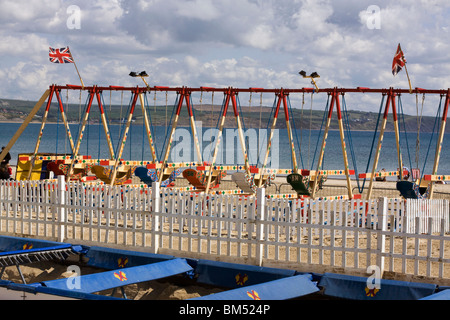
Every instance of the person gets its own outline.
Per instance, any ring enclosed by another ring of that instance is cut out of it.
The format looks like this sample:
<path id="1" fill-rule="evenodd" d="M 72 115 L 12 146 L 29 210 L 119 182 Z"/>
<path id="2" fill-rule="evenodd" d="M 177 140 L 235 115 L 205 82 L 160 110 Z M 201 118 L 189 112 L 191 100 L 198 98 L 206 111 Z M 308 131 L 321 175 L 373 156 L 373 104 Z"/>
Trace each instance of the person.
<path id="1" fill-rule="evenodd" d="M 9 152 L 8 152 L 2 161 L 0 167 L 0 179 L 2 180 L 6 180 L 10 178 L 11 174 L 11 169 L 9 165 L 9 161 L 11 160 L 11 156 Z M 2 153 L 3 152 L 5 148 L 3 145 L 2 149 Z"/>
<path id="2" fill-rule="evenodd" d="M 376 177 L 375 180 L 378 181 L 386 181 L 386 177 L 384 176 L 379 176 L 381 177 Z M 385 170 L 387 169 L 383 168 L 378 172 L 383 173 L 387 171 Z"/>
<path id="3" fill-rule="evenodd" d="M 4 158 L 1 163 L 3 165 L 1 166 L 5 166 L 9 165 L 9 161 L 11 160 L 11 156 L 9 152 L 8 152 Z M 2 149 L 2 153 L 3 152 L 5 148 L 3 145 Z"/>

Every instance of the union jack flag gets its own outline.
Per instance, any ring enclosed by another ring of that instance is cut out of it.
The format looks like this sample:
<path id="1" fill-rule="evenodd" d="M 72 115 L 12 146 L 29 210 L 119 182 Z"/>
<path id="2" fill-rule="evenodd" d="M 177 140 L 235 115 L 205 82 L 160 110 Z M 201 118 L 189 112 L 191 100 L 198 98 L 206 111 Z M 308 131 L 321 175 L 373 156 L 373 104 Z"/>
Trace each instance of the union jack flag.
<path id="1" fill-rule="evenodd" d="M 74 63 L 74 61 L 70 52 L 69 47 L 61 48 L 53 48 L 49 47 L 49 58 L 50 62 L 55 63 Z"/>
<path id="2" fill-rule="evenodd" d="M 404 55 L 400 46 L 400 44 L 398 44 L 398 47 L 395 55 L 393 60 L 392 67 L 392 72 L 394 76 L 399 72 L 401 71 L 406 62 Z"/>

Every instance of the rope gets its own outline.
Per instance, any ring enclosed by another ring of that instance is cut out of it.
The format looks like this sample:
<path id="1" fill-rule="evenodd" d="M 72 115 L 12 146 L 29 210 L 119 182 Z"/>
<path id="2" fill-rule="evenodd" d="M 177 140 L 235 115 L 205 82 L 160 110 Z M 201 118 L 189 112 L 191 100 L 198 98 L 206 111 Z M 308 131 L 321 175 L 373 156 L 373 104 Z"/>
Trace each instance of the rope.
<path id="1" fill-rule="evenodd" d="M 344 94 L 342 94 L 342 96 L 344 115 L 345 125 L 347 133 L 347 139 L 353 164 L 353 165 L 355 172 L 356 181 L 357 181 L 358 190 L 362 193 L 361 188 L 359 182 L 359 175 L 357 167 L 356 154 L 354 150 L 353 143 L 350 126 L 350 123 L 348 115 L 348 111 Z"/>
<path id="2" fill-rule="evenodd" d="M 126 124 L 125 120 L 121 125 L 119 137 L 119 139 L 116 146 L 116 150 L 114 151 L 116 156 L 117 157 L 121 142 L 122 142 L 125 131 L 124 125 L 126 125 Z M 133 95 L 131 95 L 127 110 L 127 114 L 128 116 L 131 111 L 131 108 L 133 99 Z M 130 131 L 130 137 L 131 135 L 131 129 Z"/>
<path id="3" fill-rule="evenodd" d="M 165 149 L 167 140 L 169 133 L 170 128 L 168 127 L 166 127 L 166 132 L 165 137 L 161 151 L 161 153 L 159 159 L 162 159 L 163 157 L 163 153 Z M 177 97 L 175 103 L 174 102 L 174 107 L 172 111 L 172 114 L 170 119 L 170 123 L 172 123 L 173 117 L 175 113 L 176 108 L 179 100 L 179 93 L 177 93 Z"/>
<path id="4" fill-rule="evenodd" d="M 275 97 L 273 105 L 271 109 L 271 112 L 269 116 L 266 128 L 267 135 L 266 133 L 264 140 L 260 142 L 259 145 L 259 146 L 263 144 L 265 139 L 267 139 L 270 134 L 269 130 L 270 122 L 271 119 L 273 114 L 276 107 L 276 101 L 277 101 L 276 97 Z M 262 149 L 260 148 L 258 153 L 257 164 L 261 163 L 260 162 L 261 154 Z M 261 106 L 262 106 L 262 92 L 261 94 L 261 98 L 260 102 Z M 266 144 L 266 149 L 267 149 L 267 142 Z M 260 108 L 262 111 L 262 107 Z"/>
<path id="5" fill-rule="evenodd" d="M 244 115 L 238 94 L 236 94 L 236 99 L 240 114 L 241 114 L 242 124 L 243 128 L 243 132 L 246 132 L 247 130 L 245 124 L 245 119 Z M 247 151 L 247 155 L 249 163 L 251 163 L 251 158 L 250 160 L 251 154 L 251 152 L 249 152 L 249 142 L 247 142 L 247 138 L 246 140 L 244 135 L 244 146 Z"/>
<path id="6" fill-rule="evenodd" d="M 302 124 L 304 118 L 304 114 L 305 96 L 305 92 L 303 92 L 302 98 L 301 111 L 301 115 L 300 119 Z M 303 125 L 301 125 L 300 128 L 300 153 L 301 155 L 301 150 L 303 139 Z M 309 153 L 308 155 L 308 168 L 309 166 Z M 303 161 L 302 164 L 303 168 L 304 167 L 303 165 Z"/>
<path id="7" fill-rule="evenodd" d="M 405 139 L 406 140 L 406 144 L 408 155 L 410 166 L 410 168 L 413 168 L 412 163 L 410 152 L 409 144 L 407 135 L 406 124 L 403 109 L 401 97 L 400 93 L 398 96 L 398 104 L 400 107 L 403 123 Z M 417 160 L 417 156 L 416 154 L 416 158 Z"/>
<path id="8" fill-rule="evenodd" d="M 311 166 L 311 170 L 313 170 L 313 167 L 315 159 L 317 152 L 318 147 L 320 140 L 321 134 L 323 127 L 323 125 L 327 116 L 329 107 L 330 94 L 328 94 L 327 102 L 326 107 L 322 121 L 319 131 L 318 138 L 317 136 L 317 141 L 314 154 L 313 160 Z M 311 110 L 311 120 L 312 118 L 312 108 Z"/>
<path id="9" fill-rule="evenodd" d="M 416 150 L 415 159 L 417 167 L 419 167 L 419 163 L 420 145 L 420 134 L 421 124 L 423 116 L 423 111 L 425 98 L 425 94 L 423 94 L 422 99 L 422 103 L 420 116 L 419 118 L 418 101 L 418 95 L 416 92 L 416 101 L 417 121 L 417 131 L 416 146 Z"/>
<path id="10" fill-rule="evenodd" d="M 380 105 L 377 122 L 376 121 L 376 126 L 375 128 L 371 146 L 367 164 L 365 172 L 368 172 L 370 166 L 370 162 L 372 155 L 376 137 L 381 116 L 385 98 L 385 94 L 382 94 L 382 99 Z M 359 193 L 361 193 L 363 192 L 366 180 L 366 178 L 363 179 L 363 184 L 361 188 L 359 186 L 359 175 L 357 179 L 357 184 L 359 189 Z"/>
<path id="11" fill-rule="evenodd" d="M 425 169 L 426 164 L 429 154 L 432 140 L 434 136 L 436 125 L 438 122 L 442 105 L 442 103 L 443 95 L 441 95 L 439 106 L 437 111 L 433 128 L 432 134 L 430 137 L 430 139 L 423 167 L 421 177 L 419 184 L 420 186 Z M 438 124 L 438 132 L 440 129 L 440 124 Z M 438 140 L 436 143 L 437 146 L 438 142 Z"/>
<path id="12" fill-rule="evenodd" d="M 310 113 L 309 135 L 308 144 L 308 168 L 312 168 L 313 164 L 310 164 L 310 159 L 311 151 L 310 153 L 311 146 L 312 128 L 312 111 L 314 94 L 313 92 L 311 95 Z"/>
<path id="13" fill-rule="evenodd" d="M 104 107 L 104 114 L 108 125 L 109 127 L 111 122 L 108 114 L 108 113 Z M 105 105 L 104 100 L 103 94 L 104 93 L 100 92 L 101 102 L 103 106 Z M 109 111 L 110 113 L 112 109 L 111 104 L 111 91 L 110 94 L 110 111 Z M 113 139 L 110 133 L 111 144 L 114 145 L 113 143 Z M 100 159 L 100 146 L 99 148 L 99 158 L 97 159 Z M 99 129 L 99 140 L 100 140 L 100 127 Z M 116 158 L 116 154 L 114 154 L 114 158 Z M 108 128 L 109 130 L 110 132 L 110 128 Z M 100 145 L 100 141 L 99 141 L 99 145 Z"/>
<path id="14" fill-rule="evenodd" d="M 153 124 L 152 121 L 152 116 L 151 118 L 150 110 L 147 97 L 147 93 L 145 91 L 144 98 L 144 107 L 147 112 L 150 123 L 150 129 L 152 138 L 153 137 L 155 137 Z M 158 155 L 158 151 L 156 143 L 154 145 L 156 155 Z M 154 139 L 152 140 L 155 142 L 154 140 Z"/>
<path id="15" fill-rule="evenodd" d="M 56 137 L 56 148 L 55 153 L 58 154 L 58 150 L 59 138 L 59 122 L 60 112 L 57 112 L 57 122 L 56 126 L 57 124 Z"/>
<path id="16" fill-rule="evenodd" d="M 302 168 L 304 168 L 303 159 L 301 153 L 301 145 L 298 138 L 298 131 L 297 133 L 295 118 L 292 109 L 289 96 L 287 96 L 288 106 L 288 110 L 290 114 L 291 114 L 290 119 L 292 119 L 293 128 L 295 133 L 297 144 L 299 149 L 299 153 L 302 166 Z"/>

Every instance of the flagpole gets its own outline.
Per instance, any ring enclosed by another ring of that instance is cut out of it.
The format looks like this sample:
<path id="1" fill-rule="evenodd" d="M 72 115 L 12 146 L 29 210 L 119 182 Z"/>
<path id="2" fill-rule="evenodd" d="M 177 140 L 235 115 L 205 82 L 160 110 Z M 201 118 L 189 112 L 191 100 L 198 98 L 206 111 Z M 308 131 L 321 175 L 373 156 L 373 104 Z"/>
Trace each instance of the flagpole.
<path id="1" fill-rule="evenodd" d="M 409 75 L 407 70 L 406 61 L 405 56 L 404 58 L 403 52 L 401 48 L 400 44 L 400 42 L 398 46 L 402 55 L 403 63 L 404 61 L 405 70 L 407 77 L 409 85 L 410 91 L 411 94 L 412 92 L 412 87 Z"/>
<path id="2" fill-rule="evenodd" d="M 84 87 L 84 83 L 82 79 L 74 59 L 69 47 L 67 48 L 69 48 L 69 52 L 71 57 L 73 61 L 73 63 L 78 74 L 80 81 L 81 81 L 82 89 L 84 89 L 85 85 Z"/>
<path id="3" fill-rule="evenodd" d="M 409 75 L 407 70 L 406 63 L 405 64 L 405 70 L 407 77 L 409 85 L 410 91 L 411 95 L 412 93 L 412 87 Z"/>

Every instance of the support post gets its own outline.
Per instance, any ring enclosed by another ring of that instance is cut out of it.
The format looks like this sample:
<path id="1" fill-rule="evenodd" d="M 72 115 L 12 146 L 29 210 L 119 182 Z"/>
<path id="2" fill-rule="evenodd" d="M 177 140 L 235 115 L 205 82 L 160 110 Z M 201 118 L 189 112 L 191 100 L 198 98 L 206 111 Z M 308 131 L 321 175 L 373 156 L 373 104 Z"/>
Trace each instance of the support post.
<path id="1" fill-rule="evenodd" d="M 162 162 L 161 170 L 158 179 L 161 183 L 164 175 L 164 172 L 169 156 L 173 140 L 173 136 L 175 132 L 177 126 L 180 113 L 185 93 L 185 88 L 183 87 L 181 92 L 179 92 L 180 96 L 175 114 L 174 121 L 173 119 L 171 131 L 169 137 L 168 143 L 167 144 L 165 153 L 164 158 Z"/>
<path id="2" fill-rule="evenodd" d="M 378 198 L 377 225 L 377 229 L 379 232 L 377 238 L 377 259 L 376 257 L 377 265 L 380 270 L 380 276 L 382 277 L 384 272 L 385 260 L 385 256 L 384 256 L 386 248 L 386 237 L 385 233 L 387 230 L 387 218 L 388 200 L 385 196 L 384 198 Z"/>
<path id="3" fill-rule="evenodd" d="M 394 123 L 394 127 L 396 140 L 397 153 L 399 170 L 399 176 L 401 181 L 403 181 L 403 164 L 401 151 L 400 144 L 400 136 L 399 132 L 398 119 L 396 106 L 395 99 L 396 94 L 394 92 L 391 97 L 392 101 L 391 103 L 392 105 L 392 110 Z"/>
<path id="4" fill-rule="evenodd" d="M 442 119 L 441 122 L 440 130 L 436 147 L 434 164 L 433 167 L 432 175 L 436 175 L 438 169 L 443 140 L 444 138 L 446 123 L 447 118 L 450 99 L 450 89 L 448 89 L 445 102 Z M 434 187 L 434 183 L 430 181 L 431 185 L 429 191 L 429 198 L 432 199 L 433 197 Z"/>
<path id="5" fill-rule="evenodd" d="M 152 156 L 153 162 L 155 163 L 157 162 L 157 158 L 156 151 L 153 139 L 150 125 L 144 100 L 142 92 L 141 94 L 140 92 L 139 97 L 142 111 L 145 127 L 146 127 L 147 135 Z"/>
<path id="6" fill-rule="evenodd" d="M 250 174 L 250 167 L 248 157 L 248 153 L 246 147 L 243 129 L 242 128 L 242 123 L 240 117 L 237 103 L 236 94 L 237 93 L 233 92 L 231 98 L 234 113 L 240 142 L 242 153 L 243 153 L 245 170 L 246 170 L 247 174 Z"/>
<path id="7" fill-rule="evenodd" d="M 343 124 L 341 108 L 338 93 L 336 89 L 335 93 L 336 107 L 338 119 L 339 128 L 341 143 L 342 150 L 344 163 L 346 179 L 347 181 L 347 186 L 349 199 L 353 199 L 353 194 L 350 175 L 349 168 L 348 158 L 347 153 L 345 140 L 344 133 L 344 128 Z M 317 173 L 316 176 L 316 180 L 318 176 L 318 174 Z"/>
<path id="8" fill-rule="evenodd" d="M 276 107 L 272 124 L 269 138 L 268 139 L 266 152 L 262 166 L 261 178 L 266 168 L 269 154 L 271 150 L 272 141 L 277 121 L 281 103 L 281 99 L 279 98 L 278 97 Z M 262 185 L 262 179 L 260 179 L 258 183 L 258 184 L 259 189 Z"/>
<path id="9" fill-rule="evenodd" d="M 280 94 L 280 98 L 281 97 L 283 101 L 283 105 L 285 114 L 285 118 L 287 130 L 291 151 L 292 162 L 293 168 L 294 173 L 298 173 L 298 167 L 295 150 L 293 137 L 290 123 L 289 112 L 287 101 L 287 95 L 283 90 Z M 301 152 L 301 150 L 298 151 Z"/>
<path id="10" fill-rule="evenodd" d="M 263 243 L 264 237 L 264 232 L 265 210 L 265 199 L 266 201 L 265 192 L 265 188 L 257 188 L 257 202 L 256 225 L 256 237 L 257 241 L 256 248 L 256 265 L 261 266 L 263 265 L 264 241 Z"/>
<path id="11" fill-rule="evenodd" d="M 320 150 L 319 157 L 316 169 L 316 173 L 313 182 L 313 188 L 311 196 L 311 198 L 315 198 L 316 191 L 316 187 L 318 180 L 319 175 L 319 171 L 322 169 L 322 165 L 323 161 L 325 148 L 327 140 L 329 129 L 331 123 L 331 119 L 335 100 L 335 96 L 333 92 L 327 118 L 326 125 L 322 142 L 322 146 Z"/>
<path id="12" fill-rule="evenodd" d="M 69 170 L 67 176 L 67 182 L 69 182 L 72 175 L 77 156 L 78 156 L 79 151 L 86 126 L 89 117 L 90 111 L 95 93 L 96 88 L 94 87 L 90 93 L 89 101 L 87 106 L 85 112 L 83 120 L 82 125 L 79 131 L 77 141 L 75 148 L 73 152 L 72 159 Z"/>
<path id="13" fill-rule="evenodd" d="M 129 114 L 127 120 L 126 126 L 118 152 L 113 169 L 111 175 L 110 179 L 111 179 L 110 185 L 113 186 L 115 182 L 117 174 L 118 167 L 120 162 L 121 162 L 121 158 L 125 145 L 128 135 L 128 133 L 131 123 L 137 100 L 139 94 L 138 87 L 135 92 Z"/>
<path id="14" fill-rule="evenodd" d="M 392 87 L 390 91 L 391 92 L 389 92 L 385 107 L 382 124 L 381 126 L 379 138 L 374 161 L 373 165 L 369 187 L 367 195 L 367 199 L 368 201 L 371 197 L 372 191 L 373 189 L 374 175 L 376 171 L 379 159 L 382 144 L 387 121 L 392 92 Z"/>
<path id="15" fill-rule="evenodd" d="M 115 158 L 114 152 L 114 148 L 112 144 L 112 141 L 110 133 L 109 128 L 105 114 L 104 108 L 100 94 L 102 92 L 98 91 L 96 93 L 97 101 L 104 130 L 105 135 L 107 142 L 110 155 L 110 158 L 114 160 Z"/>
<path id="16" fill-rule="evenodd" d="M 185 97 L 186 105 L 188 110 L 188 114 L 190 119 L 190 123 L 191 129 L 193 136 L 194 141 L 194 145 L 196 149 L 197 155 L 197 162 L 201 164 L 203 162 L 202 157 L 202 155 L 199 141 L 193 112 L 193 107 L 191 104 L 191 96 L 190 92 L 186 92 Z"/>
<path id="17" fill-rule="evenodd" d="M 71 133 L 68 121 L 67 120 L 64 110 L 64 107 L 60 96 L 60 92 L 59 90 L 55 90 L 55 91 L 59 106 L 61 117 L 63 121 L 69 141 L 71 148 L 72 154 L 74 149 L 74 144 Z"/>
<path id="18" fill-rule="evenodd" d="M 38 137 L 33 154 L 31 164 L 30 162 L 30 167 L 27 175 L 27 179 L 30 179 L 34 165 L 35 161 L 33 161 L 35 158 L 38 152 L 42 137 L 44 129 L 46 124 L 49 111 L 55 90 L 55 86 L 53 84 L 50 89 L 49 97 L 48 98 L 46 107 L 42 121 L 39 134 Z"/>
<path id="19" fill-rule="evenodd" d="M 61 175 L 57 177 L 58 189 L 58 199 L 59 197 L 58 206 L 58 222 L 59 226 L 58 230 L 57 239 L 58 242 L 64 242 L 65 238 L 65 230 L 66 216 L 65 212 L 66 186 L 65 175 Z"/>
<path id="20" fill-rule="evenodd" d="M 152 253 L 157 254 L 159 250 L 160 240 L 161 225 L 160 224 L 161 219 L 159 214 L 160 210 L 160 182 L 152 182 L 152 206 L 153 212 L 152 227 Z"/>
<path id="21" fill-rule="evenodd" d="M 207 178 L 208 179 L 206 188 L 205 193 L 208 193 L 210 188 L 212 173 L 212 169 L 215 164 L 216 159 L 219 148 L 221 141 L 224 126 L 227 112 L 230 99 L 231 95 L 230 90 L 226 93 L 225 101 L 224 102 L 223 111 L 220 122 L 218 135 L 216 141 L 213 157 L 210 165 L 209 174 Z"/>

